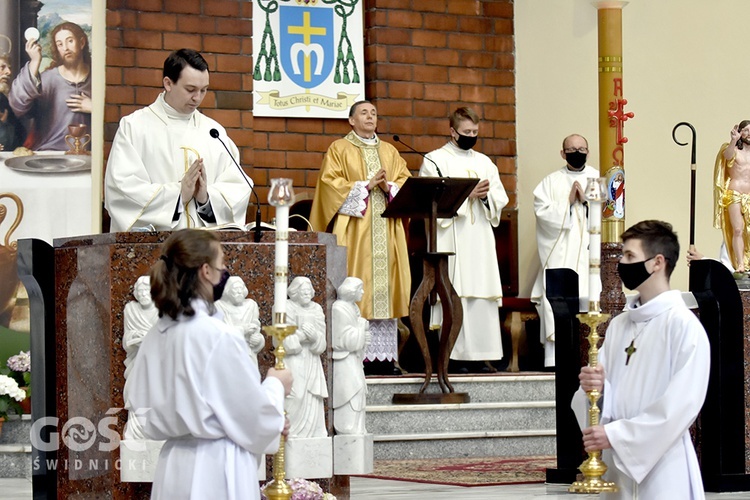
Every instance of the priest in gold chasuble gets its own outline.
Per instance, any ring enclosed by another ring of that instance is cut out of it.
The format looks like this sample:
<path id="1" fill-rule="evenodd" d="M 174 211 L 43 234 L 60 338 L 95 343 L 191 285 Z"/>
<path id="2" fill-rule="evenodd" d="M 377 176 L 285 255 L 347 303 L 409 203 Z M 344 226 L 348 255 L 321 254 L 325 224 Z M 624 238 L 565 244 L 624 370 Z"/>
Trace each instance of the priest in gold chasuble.
<path id="1" fill-rule="evenodd" d="M 375 133 L 377 125 L 377 111 L 371 103 L 362 100 L 351 107 L 349 121 L 353 129 L 347 136 L 334 142 L 329 148 L 324 158 L 319 175 L 312 207 L 310 221 L 315 231 L 330 231 L 337 236 L 338 244 L 347 247 L 348 275 L 361 279 L 365 286 L 363 298 L 358 304 L 363 317 L 371 321 L 372 340 L 366 355 L 367 359 L 395 360 L 397 347 L 395 319 L 408 315 L 411 283 L 405 232 L 402 220 L 380 217 L 387 205 L 410 175 L 405 162 L 393 146 L 380 140 Z"/>

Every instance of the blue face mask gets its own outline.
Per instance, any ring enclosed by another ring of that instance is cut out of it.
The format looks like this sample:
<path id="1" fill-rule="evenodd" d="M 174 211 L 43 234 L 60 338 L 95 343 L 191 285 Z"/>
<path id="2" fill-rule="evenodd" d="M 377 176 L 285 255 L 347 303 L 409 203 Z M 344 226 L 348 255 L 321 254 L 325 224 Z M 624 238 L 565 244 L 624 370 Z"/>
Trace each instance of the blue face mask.
<path id="1" fill-rule="evenodd" d="M 645 263 L 654 258 L 655 256 L 640 262 L 630 263 L 618 263 L 617 270 L 623 285 L 630 290 L 635 290 L 649 278 L 652 273 L 649 273 L 646 268 Z"/>

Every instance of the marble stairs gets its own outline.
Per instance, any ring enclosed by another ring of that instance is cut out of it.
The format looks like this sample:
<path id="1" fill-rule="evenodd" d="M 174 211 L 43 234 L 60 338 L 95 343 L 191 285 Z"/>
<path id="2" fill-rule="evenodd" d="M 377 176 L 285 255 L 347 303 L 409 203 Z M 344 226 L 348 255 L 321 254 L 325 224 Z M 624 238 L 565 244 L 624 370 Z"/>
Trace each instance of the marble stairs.
<path id="1" fill-rule="evenodd" d="M 391 400 L 394 393 L 417 393 L 423 381 L 422 377 L 368 377 L 367 416 L 367 430 L 374 435 L 374 459 L 420 459 L 424 458 L 551 455 L 555 455 L 555 401 L 554 374 L 528 372 L 523 374 L 465 375 L 452 375 L 451 381 L 456 391 L 469 393 L 470 403 L 435 405 L 393 405 Z M 29 435 L 31 420 L 28 414 L 20 418 L 13 416 L 5 421 L 0 438 L 0 478 L 30 478 L 32 469 Z M 435 380 L 428 388 L 428 392 L 440 392 Z"/>
<path id="2" fill-rule="evenodd" d="M 394 405 L 391 400 L 394 393 L 418 393 L 424 377 L 367 377 L 368 387 L 366 425 L 368 432 L 374 435 L 374 459 L 411 459 L 551 455 L 555 455 L 555 380 L 553 374 L 536 372 L 519 374 L 499 373 L 498 374 L 466 375 L 452 375 L 450 379 L 456 391 L 469 393 L 470 402 L 464 404 Z M 428 387 L 427 392 L 441 392 L 435 378 Z"/>
<path id="3" fill-rule="evenodd" d="M 31 415 L 22 415 L 20 418 L 14 415 L 6 418 L 0 433 L 0 478 L 30 478 L 32 471 L 32 460 L 30 439 Z"/>

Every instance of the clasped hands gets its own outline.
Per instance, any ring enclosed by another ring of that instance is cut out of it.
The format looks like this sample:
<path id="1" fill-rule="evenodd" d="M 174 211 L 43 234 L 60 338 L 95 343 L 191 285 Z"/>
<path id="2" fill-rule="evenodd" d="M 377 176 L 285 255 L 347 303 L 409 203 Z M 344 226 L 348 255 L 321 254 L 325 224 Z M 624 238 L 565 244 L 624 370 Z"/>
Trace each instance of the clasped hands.
<path id="1" fill-rule="evenodd" d="M 181 180 L 181 194 L 183 203 L 188 203 L 193 197 L 200 205 L 204 205 L 208 200 L 206 172 L 203 163 L 203 159 L 201 158 L 194 161 Z"/>
<path id="2" fill-rule="evenodd" d="M 595 425 L 583 429 L 583 444 L 586 452 L 592 452 L 612 448 L 604 428 L 602 425 Z M 588 392 L 596 390 L 600 393 L 603 391 L 605 375 L 603 366 L 599 364 L 595 367 L 584 366 L 579 375 L 580 386 L 584 391 Z"/>
<path id="3" fill-rule="evenodd" d="M 569 196 L 569 204 L 572 205 L 577 201 L 582 203 L 586 202 L 584 191 L 582 187 L 578 181 L 574 181 Z"/>
<path id="4" fill-rule="evenodd" d="M 382 167 L 369 181 L 367 186 L 368 192 L 375 188 L 374 187 L 378 186 L 383 192 L 388 193 L 389 189 L 385 170 Z"/>

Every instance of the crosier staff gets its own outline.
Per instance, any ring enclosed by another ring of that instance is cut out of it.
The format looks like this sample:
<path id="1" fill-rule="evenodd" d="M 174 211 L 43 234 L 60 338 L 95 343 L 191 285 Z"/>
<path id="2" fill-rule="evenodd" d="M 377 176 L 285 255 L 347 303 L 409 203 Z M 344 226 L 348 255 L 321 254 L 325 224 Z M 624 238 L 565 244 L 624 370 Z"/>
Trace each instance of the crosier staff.
<path id="1" fill-rule="evenodd" d="M 696 181 L 696 130 L 689 122 L 680 122 L 673 127 L 672 135 L 674 142 L 681 146 L 687 146 L 687 142 L 683 143 L 677 140 L 675 133 L 680 126 L 688 126 L 692 132 L 691 163 L 691 186 L 690 209 L 690 223 L 689 246 L 689 251 L 695 251 L 695 247 L 694 243 L 695 237 L 695 203 Z"/>

